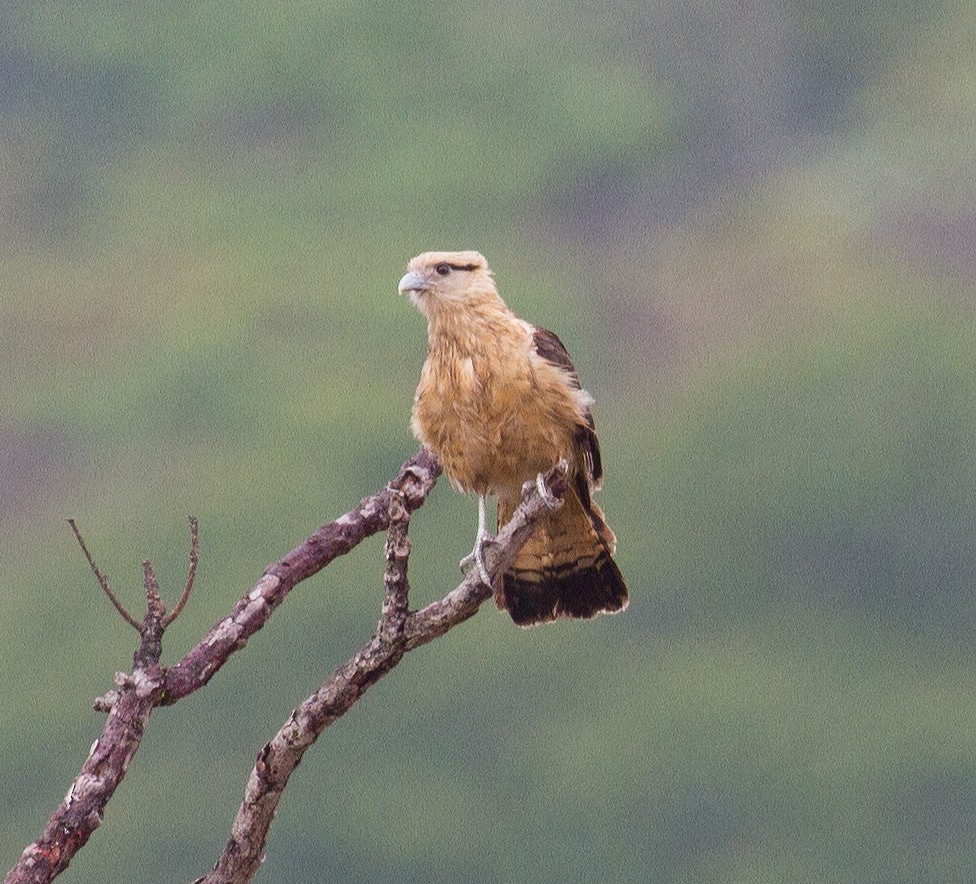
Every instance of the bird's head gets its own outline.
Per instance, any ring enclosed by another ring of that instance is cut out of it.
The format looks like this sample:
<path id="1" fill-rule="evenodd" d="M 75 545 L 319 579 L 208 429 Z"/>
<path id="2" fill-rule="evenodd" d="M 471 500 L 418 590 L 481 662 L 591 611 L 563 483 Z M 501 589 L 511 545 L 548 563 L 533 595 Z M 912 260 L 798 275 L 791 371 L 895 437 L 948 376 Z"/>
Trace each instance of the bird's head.
<path id="1" fill-rule="evenodd" d="M 491 272 L 484 257 L 478 251 L 469 251 L 451 252 L 426 252 L 415 257 L 409 262 L 406 274 L 400 279 L 398 287 L 400 294 L 409 293 L 412 302 L 429 317 L 445 309 L 473 304 L 485 299 L 498 300 L 498 295 Z"/>

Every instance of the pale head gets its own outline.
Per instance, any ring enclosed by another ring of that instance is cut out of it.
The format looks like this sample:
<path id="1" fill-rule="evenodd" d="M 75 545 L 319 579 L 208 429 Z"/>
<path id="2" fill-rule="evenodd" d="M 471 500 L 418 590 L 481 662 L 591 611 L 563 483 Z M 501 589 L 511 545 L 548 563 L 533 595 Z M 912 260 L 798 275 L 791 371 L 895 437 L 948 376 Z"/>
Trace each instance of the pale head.
<path id="1" fill-rule="evenodd" d="M 468 250 L 454 252 L 440 251 L 424 252 L 409 261 L 406 274 L 401 278 L 398 287 L 400 294 L 408 293 L 415 306 L 429 316 L 433 312 L 453 306 L 460 307 L 486 298 L 498 299 L 497 290 L 485 258 L 477 251 Z"/>

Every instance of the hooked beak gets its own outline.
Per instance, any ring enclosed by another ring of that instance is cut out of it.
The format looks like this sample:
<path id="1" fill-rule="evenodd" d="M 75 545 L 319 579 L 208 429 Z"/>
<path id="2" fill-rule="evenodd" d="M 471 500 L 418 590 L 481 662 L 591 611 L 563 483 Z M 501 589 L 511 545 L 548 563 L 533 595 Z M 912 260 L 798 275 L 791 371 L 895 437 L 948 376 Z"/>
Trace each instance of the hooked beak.
<path id="1" fill-rule="evenodd" d="M 427 288 L 427 283 L 424 277 L 419 273 L 414 271 L 410 271 L 401 278 L 398 285 L 398 290 L 401 295 L 407 292 L 420 292 Z"/>

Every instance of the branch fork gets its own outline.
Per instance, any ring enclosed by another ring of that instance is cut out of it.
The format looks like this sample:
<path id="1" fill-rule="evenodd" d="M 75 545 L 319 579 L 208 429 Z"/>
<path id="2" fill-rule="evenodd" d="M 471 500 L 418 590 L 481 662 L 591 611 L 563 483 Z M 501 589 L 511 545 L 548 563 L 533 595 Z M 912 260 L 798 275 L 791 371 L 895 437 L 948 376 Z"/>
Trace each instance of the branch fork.
<path id="1" fill-rule="evenodd" d="M 143 621 L 137 620 L 122 604 L 111 588 L 106 576 L 98 567 L 83 538 L 74 518 L 68 518 L 67 520 L 98 583 L 121 617 L 145 639 L 147 632 L 158 630 L 160 635 L 181 613 L 192 591 L 199 559 L 199 527 L 197 518 L 190 515 L 189 520 L 191 539 L 187 580 L 182 593 L 176 605 L 171 612 L 167 613 L 160 597 L 157 579 L 151 564 L 148 560 L 143 560 L 144 584 L 147 601 L 147 612 Z"/>
<path id="2" fill-rule="evenodd" d="M 291 773 L 325 728 L 347 712 L 371 685 L 397 665 L 407 652 L 431 641 L 472 616 L 493 590 L 472 572 L 453 591 L 418 611 L 409 611 L 407 567 L 411 547 L 407 534 L 411 513 L 423 504 L 440 474 L 440 463 L 424 447 L 404 464 L 397 478 L 349 512 L 317 529 L 309 538 L 269 568 L 226 617 L 214 624 L 200 642 L 173 667 L 160 666 L 162 634 L 182 611 L 192 590 L 199 556 L 197 519 L 190 517 L 191 543 L 187 583 L 173 611 L 166 612 L 152 565 L 143 561 L 147 613 L 141 622 L 124 608 L 89 552 L 73 519 L 68 521 L 97 581 L 121 617 L 141 635 L 133 659 L 133 673 L 116 673 L 114 688 L 95 701 L 95 709 L 108 713 L 104 730 L 41 836 L 25 850 L 3 884 L 43 883 L 57 878 L 102 821 L 103 809 L 114 793 L 138 749 L 152 709 L 174 703 L 202 687 L 266 621 L 294 587 L 373 534 L 386 529 L 384 596 L 378 628 L 365 646 L 294 710 L 280 730 L 259 752 L 225 850 L 210 874 L 196 881 L 205 884 L 249 882 L 263 861 L 269 828 Z M 491 585 L 508 567 L 550 505 L 531 482 L 523 491 L 523 501 L 487 551 L 486 563 Z M 567 490 L 566 470 L 559 464 L 545 475 L 545 484 L 553 498 L 561 498 Z"/>

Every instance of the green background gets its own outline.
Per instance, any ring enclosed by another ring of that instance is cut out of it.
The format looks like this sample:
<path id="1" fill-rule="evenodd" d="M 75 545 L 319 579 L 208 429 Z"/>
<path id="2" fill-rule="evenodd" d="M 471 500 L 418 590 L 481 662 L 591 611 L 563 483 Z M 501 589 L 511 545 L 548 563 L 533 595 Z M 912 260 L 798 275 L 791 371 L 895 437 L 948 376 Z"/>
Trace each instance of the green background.
<path id="1" fill-rule="evenodd" d="M 593 396 L 608 480 L 599 498 L 614 529 L 634 601 L 623 616 L 521 631 L 492 609 L 408 658 L 314 746 L 289 786 L 272 830 L 261 881 L 642 882 L 959 882 L 976 880 L 976 609 L 976 314 L 976 8 L 970 3 L 845 2 L 599 3 L 59 2 L 1 0 L 0 34 L 0 868 L 10 867 L 62 798 L 104 722 L 89 706 L 130 663 L 135 638 L 101 596 L 63 519 L 73 515 L 121 597 L 139 608 L 142 558 L 152 559 L 171 602 L 184 580 L 189 512 L 201 518 L 202 558 L 195 595 L 164 641 L 164 662 L 174 663 L 287 549 L 385 483 L 414 450 L 408 414 L 425 347 L 425 322 L 395 288 L 409 257 L 426 249 L 478 248 L 489 258 L 505 300 L 523 317 L 558 331 Z M 204 691 L 158 713 L 101 826 L 62 879 L 80 882 L 174 882 L 206 873 L 222 849 L 255 754 L 298 703 L 364 642 L 376 624 L 382 593 L 382 538 L 374 538 L 301 587 Z M 418 607 L 452 588 L 474 535 L 477 508 L 442 481 L 413 521 L 412 600 Z"/>

